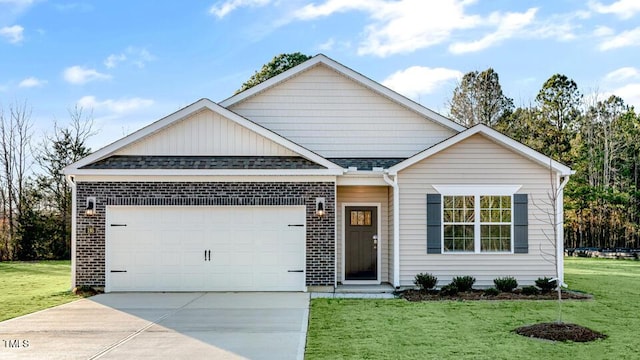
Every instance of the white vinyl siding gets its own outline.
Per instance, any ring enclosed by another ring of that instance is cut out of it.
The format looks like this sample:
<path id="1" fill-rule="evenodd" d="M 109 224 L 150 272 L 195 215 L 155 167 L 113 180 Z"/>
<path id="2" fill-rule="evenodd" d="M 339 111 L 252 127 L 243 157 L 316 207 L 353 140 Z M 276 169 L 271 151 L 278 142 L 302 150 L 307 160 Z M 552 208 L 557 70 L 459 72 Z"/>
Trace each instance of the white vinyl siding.
<path id="1" fill-rule="evenodd" d="M 378 214 L 377 218 L 380 223 L 382 234 L 379 234 L 379 246 L 381 246 L 381 282 L 388 282 L 390 278 L 389 273 L 392 268 L 389 267 L 392 247 L 389 246 L 389 240 L 392 236 L 389 225 L 389 211 L 388 196 L 389 188 L 384 186 L 338 186 L 337 191 L 337 229 L 338 237 L 337 241 L 338 251 L 337 261 L 338 265 L 338 278 L 342 281 L 343 267 L 342 261 L 343 225 L 343 203 L 349 203 L 353 204 L 360 203 L 381 203 L 381 214 Z"/>
<path id="2" fill-rule="evenodd" d="M 453 135 L 453 130 L 448 129 L 324 66 L 318 65 L 286 81 L 230 107 L 231 110 L 325 157 L 409 157 Z"/>
<path id="3" fill-rule="evenodd" d="M 555 270 L 554 265 L 544 260 L 541 255 L 541 250 L 547 253 L 554 253 L 552 242 L 545 234 L 552 234 L 552 226 L 545 222 L 551 209 L 548 205 L 548 192 L 550 188 L 550 175 L 548 169 L 493 142 L 481 135 L 475 135 L 400 172 L 398 176 L 400 188 L 400 281 L 402 286 L 411 286 L 415 273 L 428 272 L 438 276 L 440 285 L 448 283 L 455 276 L 470 275 L 476 277 L 478 286 L 491 286 L 494 278 L 504 276 L 515 276 L 520 284 L 532 284 L 535 279 L 542 276 L 554 276 Z M 427 254 L 426 227 L 426 194 L 439 192 L 431 185 L 435 184 L 464 185 L 488 185 L 503 186 L 522 185 L 518 192 L 529 194 L 529 252 L 525 254 L 480 253 L 476 254 Z"/>
<path id="4" fill-rule="evenodd" d="M 190 156 L 207 155 L 216 156 L 295 156 L 295 153 L 276 143 L 210 110 L 202 110 L 160 131 L 126 147 L 118 151 L 115 155 L 159 155 Z"/>

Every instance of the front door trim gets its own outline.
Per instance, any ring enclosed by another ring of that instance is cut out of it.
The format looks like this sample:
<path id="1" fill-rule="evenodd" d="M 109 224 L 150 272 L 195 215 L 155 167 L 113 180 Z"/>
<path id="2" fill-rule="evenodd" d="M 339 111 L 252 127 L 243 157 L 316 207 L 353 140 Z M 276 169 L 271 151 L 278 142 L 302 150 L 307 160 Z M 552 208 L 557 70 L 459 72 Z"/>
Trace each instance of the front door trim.
<path id="1" fill-rule="evenodd" d="M 381 216 L 381 203 L 365 202 L 348 202 L 346 203 L 342 203 L 341 210 L 342 208 L 341 222 L 342 226 L 341 247 L 341 273 L 340 275 L 342 283 L 346 285 L 363 285 L 380 284 L 382 263 L 381 265 L 381 251 L 383 244 L 386 246 L 386 238 L 383 236 L 381 228 L 382 221 Z M 377 234 L 378 238 L 377 257 L 377 272 L 375 280 L 346 280 L 346 253 L 345 249 L 346 231 L 346 207 L 353 207 L 363 206 L 376 207 L 377 215 Z"/>

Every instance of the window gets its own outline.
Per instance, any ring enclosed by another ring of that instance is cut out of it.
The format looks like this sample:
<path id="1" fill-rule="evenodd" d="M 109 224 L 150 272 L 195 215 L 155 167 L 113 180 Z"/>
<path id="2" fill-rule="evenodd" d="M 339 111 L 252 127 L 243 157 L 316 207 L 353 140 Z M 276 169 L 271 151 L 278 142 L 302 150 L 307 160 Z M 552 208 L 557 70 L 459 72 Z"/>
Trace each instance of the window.
<path id="1" fill-rule="evenodd" d="M 372 213 L 371 211 L 353 210 L 350 213 L 350 225 L 353 226 L 371 226 L 371 219 Z"/>
<path id="2" fill-rule="evenodd" d="M 448 253 L 459 252 L 473 253 L 482 252 L 512 252 L 512 196 L 508 195 L 447 195 L 442 197 L 442 227 L 443 251 Z"/>

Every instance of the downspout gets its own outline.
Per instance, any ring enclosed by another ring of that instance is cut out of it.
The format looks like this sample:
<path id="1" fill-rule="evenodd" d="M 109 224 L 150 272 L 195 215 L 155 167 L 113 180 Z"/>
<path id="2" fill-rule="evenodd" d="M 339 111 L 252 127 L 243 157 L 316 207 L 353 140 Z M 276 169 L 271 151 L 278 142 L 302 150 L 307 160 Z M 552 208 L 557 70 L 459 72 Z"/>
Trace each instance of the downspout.
<path id="1" fill-rule="evenodd" d="M 338 206 L 337 189 L 337 176 L 334 182 L 334 222 L 333 226 L 334 230 L 334 287 L 333 289 L 334 293 L 337 288 L 338 284 L 338 237 L 337 220 L 338 222 L 337 213 Z"/>
<path id="2" fill-rule="evenodd" d="M 76 220 L 77 212 L 76 201 L 77 195 L 75 179 L 74 175 L 66 175 L 65 178 L 72 190 L 72 203 L 71 226 L 71 289 L 73 290 L 76 286 L 76 233 L 77 225 Z"/>
<path id="3" fill-rule="evenodd" d="M 558 264 L 558 272 L 557 276 L 559 280 L 558 284 L 565 287 L 567 286 L 564 282 L 564 234 L 563 195 L 563 190 L 569 179 L 569 175 L 558 175 L 558 195 L 556 199 L 556 225 L 557 239 L 558 243 L 556 245 L 557 250 L 556 257 Z"/>
<path id="4" fill-rule="evenodd" d="M 398 179 L 397 173 L 392 180 L 388 175 L 388 173 L 384 173 L 383 176 L 384 181 L 393 188 L 393 263 L 393 286 L 398 289 L 400 285 L 399 272 L 400 274 L 400 259 L 399 252 L 400 248 L 399 244 L 400 232 L 400 199 Z"/>

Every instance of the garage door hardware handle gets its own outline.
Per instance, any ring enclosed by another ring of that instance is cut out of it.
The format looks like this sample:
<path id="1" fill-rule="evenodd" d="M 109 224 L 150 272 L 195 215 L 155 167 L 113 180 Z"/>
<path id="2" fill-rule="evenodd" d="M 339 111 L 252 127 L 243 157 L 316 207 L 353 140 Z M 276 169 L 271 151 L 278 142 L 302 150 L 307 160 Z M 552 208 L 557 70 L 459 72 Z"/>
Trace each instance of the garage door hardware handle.
<path id="1" fill-rule="evenodd" d="M 293 272 L 298 273 L 302 273 L 305 271 L 303 270 L 288 270 L 288 272 L 293 273 Z"/>
<path id="2" fill-rule="evenodd" d="M 204 260 L 207 261 L 211 261 L 211 250 L 205 250 L 204 253 Z"/>
<path id="3" fill-rule="evenodd" d="M 128 225 L 124 224 L 110 224 L 110 226 L 115 227 L 125 227 Z"/>
<path id="4" fill-rule="evenodd" d="M 304 227 L 304 224 L 290 224 L 287 226 L 292 227 Z"/>
<path id="5" fill-rule="evenodd" d="M 128 271 L 126 270 L 112 270 L 109 272 L 114 273 L 125 273 Z"/>

